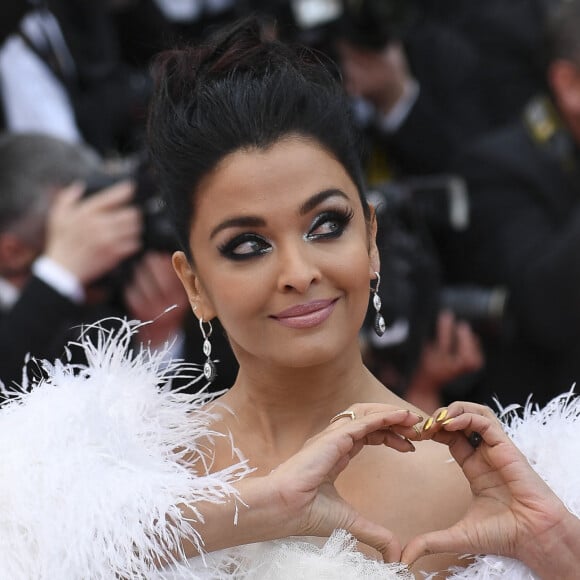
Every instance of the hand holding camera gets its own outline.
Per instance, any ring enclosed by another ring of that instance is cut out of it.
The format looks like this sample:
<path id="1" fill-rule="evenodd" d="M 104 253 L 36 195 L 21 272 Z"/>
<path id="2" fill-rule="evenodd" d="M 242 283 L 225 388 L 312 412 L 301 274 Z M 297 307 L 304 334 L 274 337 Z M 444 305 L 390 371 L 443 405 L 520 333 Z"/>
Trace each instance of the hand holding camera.
<path id="1" fill-rule="evenodd" d="M 48 216 L 46 250 L 44 254 L 72 273 L 85 286 L 95 281 L 115 268 L 124 260 L 139 251 L 141 247 L 142 216 L 138 208 L 131 204 L 134 193 L 134 185 L 127 180 L 115 184 L 87 198 L 83 198 L 84 188 L 81 184 L 70 185 L 58 193 Z"/>

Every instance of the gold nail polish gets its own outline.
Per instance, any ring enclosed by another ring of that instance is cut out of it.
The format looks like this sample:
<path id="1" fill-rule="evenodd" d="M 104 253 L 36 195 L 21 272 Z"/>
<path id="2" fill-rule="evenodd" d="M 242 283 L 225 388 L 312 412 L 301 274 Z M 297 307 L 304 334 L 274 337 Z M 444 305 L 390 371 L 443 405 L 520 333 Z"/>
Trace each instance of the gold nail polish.
<path id="1" fill-rule="evenodd" d="M 412 427 L 418 438 L 420 440 L 422 436 L 421 430 L 420 429 L 417 425 L 413 425 L 413 427 Z"/>
<path id="2" fill-rule="evenodd" d="M 430 429 L 433 424 L 434 421 L 432 417 L 430 417 L 425 423 L 423 427 L 423 431 L 426 431 Z"/>
<path id="3" fill-rule="evenodd" d="M 447 417 L 448 411 L 447 409 L 443 409 L 438 415 L 436 419 L 436 422 L 439 423 L 441 422 Z"/>
<path id="4" fill-rule="evenodd" d="M 450 424 L 454 419 L 455 418 L 450 418 L 442 422 L 443 427 L 444 426 Z"/>

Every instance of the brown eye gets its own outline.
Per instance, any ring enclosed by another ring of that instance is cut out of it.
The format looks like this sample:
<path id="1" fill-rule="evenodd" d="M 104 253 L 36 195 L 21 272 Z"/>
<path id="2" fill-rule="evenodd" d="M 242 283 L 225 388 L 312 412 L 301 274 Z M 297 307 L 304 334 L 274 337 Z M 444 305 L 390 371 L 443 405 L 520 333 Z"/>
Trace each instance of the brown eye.
<path id="1" fill-rule="evenodd" d="M 235 237 L 219 248 L 220 253 L 225 257 L 232 260 L 243 260 L 262 255 L 271 251 L 272 247 L 264 238 L 255 234 L 242 234 Z"/>
<path id="2" fill-rule="evenodd" d="M 314 220 L 309 231 L 304 238 L 309 240 L 330 239 L 338 237 L 342 234 L 353 216 L 352 210 L 347 211 L 341 210 L 325 211 L 318 215 Z"/>

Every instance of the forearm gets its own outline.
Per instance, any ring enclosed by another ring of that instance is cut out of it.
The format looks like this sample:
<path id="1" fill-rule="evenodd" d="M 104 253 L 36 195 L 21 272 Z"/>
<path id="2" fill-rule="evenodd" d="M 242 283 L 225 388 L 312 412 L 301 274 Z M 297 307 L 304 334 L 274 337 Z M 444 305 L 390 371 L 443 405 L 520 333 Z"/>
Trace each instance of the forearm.
<path id="1" fill-rule="evenodd" d="M 559 525 L 539 537 L 533 538 L 527 551 L 520 555 L 520 559 L 534 571 L 541 578 L 545 580 L 551 580 L 556 577 L 560 580 L 577 580 L 580 567 L 580 520 L 570 512 L 565 517 L 561 519 Z"/>
<path id="2" fill-rule="evenodd" d="M 268 477 L 249 477 L 238 482 L 235 486 L 239 492 L 239 499 L 231 498 L 220 504 L 206 502 L 195 506 L 203 516 L 205 522 L 197 522 L 194 527 L 202 539 L 204 550 L 208 552 L 239 545 L 285 537 L 292 534 L 291 523 L 292 519 L 283 503 L 280 495 L 275 490 Z M 186 555 L 190 557 L 198 554 L 192 542 L 184 545 Z"/>

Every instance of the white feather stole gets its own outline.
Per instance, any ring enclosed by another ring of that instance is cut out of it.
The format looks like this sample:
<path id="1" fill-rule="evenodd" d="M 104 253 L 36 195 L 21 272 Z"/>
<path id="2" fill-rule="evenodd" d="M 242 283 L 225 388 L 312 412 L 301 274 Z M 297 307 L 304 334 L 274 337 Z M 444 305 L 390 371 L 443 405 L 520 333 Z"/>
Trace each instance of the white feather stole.
<path id="1" fill-rule="evenodd" d="M 195 509 L 198 501 L 222 502 L 237 495 L 232 484 L 252 471 L 242 459 L 227 470 L 208 475 L 207 467 L 211 460 L 203 442 L 218 435 L 209 429 L 213 417 L 202 409 L 208 398 L 207 394 L 187 395 L 170 390 L 171 379 L 179 373 L 197 381 L 203 376 L 196 366 L 166 360 L 166 352 L 129 351 L 131 336 L 139 326 L 123 321 L 119 332 L 101 330 L 97 344 L 81 339 L 88 361 L 88 366 L 41 363 L 49 379 L 31 387 L 30 392 L 13 394 L 0 410 L 0 580 L 94 580 L 124 578 L 179 580 L 201 579 L 274 580 L 406 580 L 412 577 L 399 564 L 388 565 L 369 560 L 356 551 L 354 538 L 338 529 L 322 547 L 306 539 L 288 539 L 225 550 L 180 563 L 181 538 L 187 537 L 202 550 L 204 542 L 195 531 L 195 524 L 204 517 Z M 542 411 L 528 404 L 521 419 L 510 408 L 502 411 L 506 429 L 533 466 L 575 514 L 580 515 L 580 470 L 574 460 L 580 439 L 580 401 L 567 394 L 553 401 Z M 453 580 L 478 579 L 530 580 L 535 576 L 521 563 L 500 557 L 482 556 L 466 569 L 456 571 Z M 191 509 L 192 519 L 186 520 L 179 506 L 186 503 Z M 160 573 L 157 566 L 164 560 L 174 564 Z"/>
<path id="2" fill-rule="evenodd" d="M 226 470 L 208 476 L 206 467 L 211 458 L 204 452 L 203 439 L 216 435 L 207 429 L 212 417 L 201 409 L 208 395 L 188 396 L 170 391 L 169 382 L 179 368 L 193 378 L 201 375 L 195 367 L 166 361 L 166 352 L 129 352 L 130 338 L 137 325 L 122 321 L 120 331 L 100 331 L 98 345 L 81 338 L 89 364 L 85 367 L 41 362 L 49 378 L 26 393 L 14 394 L 0 409 L 0 580 L 91 580 L 153 577 L 160 561 L 173 561 L 171 551 L 179 553 L 181 537 L 186 536 L 201 547 L 203 541 L 195 534 L 195 503 L 201 500 L 220 502 L 236 494 L 231 484 L 251 471 L 243 460 Z M 193 509 L 194 521 L 185 520 L 178 504 L 189 504 Z"/>

